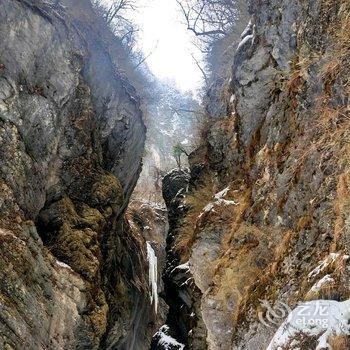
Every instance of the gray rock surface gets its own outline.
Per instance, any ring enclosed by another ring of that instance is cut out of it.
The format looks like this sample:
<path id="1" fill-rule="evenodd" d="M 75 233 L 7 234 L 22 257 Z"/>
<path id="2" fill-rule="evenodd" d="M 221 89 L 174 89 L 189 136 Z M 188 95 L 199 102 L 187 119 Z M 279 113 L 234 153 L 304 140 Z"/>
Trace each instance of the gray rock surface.
<path id="1" fill-rule="evenodd" d="M 168 213 L 169 229 L 166 241 L 166 262 L 163 274 L 164 288 L 164 292 L 162 296 L 169 307 L 169 309 L 166 320 L 166 324 L 169 329 L 170 335 L 178 342 L 190 348 L 198 349 L 202 349 L 205 343 L 206 333 L 202 319 L 193 312 L 200 307 L 200 303 L 201 292 L 195 285 L 187 264 L 182 264 L 174 246 L 179 223 L 185 214 L 187 209 L 183 200 L 189 188 L 189 183 L 190 177 L 188 169 L 175 169 L 166 174 L 163 180 L 163 196 L 167 205 Z M 153 339 L 151 350 L 161 349 L 165 349 L 158 334 L 163 333 L 160 329 Z"/>
<path id="2" fill-rule="evenodd" d="M 206 342 L 201 349 L 239 350 L 263 350 L 267 348 L 276 330 L 287 315 L 288 310 L 265 326 L 261 321 L 270 311 L 261 301 L 267 301 L 271 306 L 282 305 L 293 308 L 298 302 L 313 299 L 327 299 L 346 300 L 349 296 L 349 286 L 343 284 L 349 274 L 349 263 L 344 263 L 339 276 L 336 266 L 329 266 L 326 271 L 337 281 L 328 291 L 324 289 L 315 294 L 310 292 L 313 283 L 307 275 L 331 252 L 341 254 L 349 248 L 348 226 L 349 178 L 348 148 L 345 144 L 349 136 L 349 66 L 348 35 L 350 6 L 348 1 L 251 1 L 250 8 L 252 18 L 237 49 L 232 68 L 231 95 L 227 100 L 227 114 L 213 121 L 206 132 L 203 146 L 196 153 L 206 153 L 192 170 L 190 184 L 196 184 L 209 176 L 214 186 L 212 195 L 226 187 L 230 188 L 229 199 L 237 203 L 229 207 L 223 202 L 193 221 L 194 242 L 191 246 L 190 269 L 195 285 L 200 291 L 200 303 L 195 305 L 193 313 L 205 324 Z M 300 334 L 293 339 L 298 349 L 315 349 L 315 339 L 304 334 Z M 174 222 L 174 226 L 182 224 L 184 214 Z M 197 193 L 195 186 L 190 188 L 194 197 Z M 325 270 L 318 278 L 325 276 Z"/>
<path id="3" fill-rule="evenodd" d="M 0 330 L 0 348 L 12 349 L 95 349 L 99 348 L 128 349 L 132 348 L 147 349 L 149 340 L 148 327 L 151 305 L 148 297 L 147 264 L 143 243 L 132 233 L 123 219 L 124 212 L 139 175 L 145 138 L 145 129 L 136 91 L 121 73 L 122 47 L 108 30 L 103 20 L 96 16 L 89 1 L 64 0 L 58 5 L 38 0 L 0 0 L 0 257 L 0 305 L 1 309 Z"/>

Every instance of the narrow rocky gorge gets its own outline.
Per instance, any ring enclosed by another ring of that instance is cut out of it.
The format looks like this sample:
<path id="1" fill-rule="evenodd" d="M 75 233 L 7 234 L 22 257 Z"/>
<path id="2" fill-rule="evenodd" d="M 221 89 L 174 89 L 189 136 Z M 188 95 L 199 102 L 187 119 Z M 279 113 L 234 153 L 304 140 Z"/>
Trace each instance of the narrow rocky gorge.
<path id="1" fill-rule="evenodd" d="M 349 141 L 350 3 L 346 0 L 250 0 L 249 21 L 237 44 L 232 40 L 226 48 L 234 57 L 228 66 L 230 81 L 211 82 L 202 101 L 205 120 L 196 148 L 188 153 L 188 167 L 179 167 L 164 174 L 161 163 L 168 162 L 172 146 L 166 143 L 167 127 L 187 141 L 187 128 L 194 134 L 194 117 L 179 120 L 176 127 L 171 126 L 174 101 L 181 98 L 176 90 L 170 92 L 172 102 L 163 101 L 162 118 L 148 123 L 154 128 L 146 146 L 146 107 L 128 76 L 134 73 L 120 42 L 88 0 L 0 0 L 0 350 L 44 349 L 49 350 L 91 349 L 110 350 L 233 350 L 350 350 L 350 235 L 349 219 L 350 199 Z M 192 97 L 187 99 L 186 112 L 198 104 Z M 301 307 L 312 313 L 300 323 Z M 161 190 L 165 204 L 152 202 L 151 197 L 159 199 Z M 156 182 L 151 176 L 154 164 L 158 165 Z M 154 193 L 142 192 L 150 182 Z M 160 138 L 162 146 L 153 147 L 151 143 Z M 147 166 L 140 181 L 143 159 Z M 138 180 L 140 189 L 134 192 Z"/>

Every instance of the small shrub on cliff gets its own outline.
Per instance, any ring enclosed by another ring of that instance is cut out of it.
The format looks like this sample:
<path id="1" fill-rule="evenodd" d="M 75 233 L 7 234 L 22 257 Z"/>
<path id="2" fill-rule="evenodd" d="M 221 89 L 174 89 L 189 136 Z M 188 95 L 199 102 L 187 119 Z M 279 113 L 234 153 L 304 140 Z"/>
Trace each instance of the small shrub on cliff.
<path id="1" fill-rule="evenodd" d="M 349 58 L 350 36 L 350 2 L 346 0 L 340 0 L 336 1 L 325 1 L 324 5 L 325 7 L 325 13 L 337 11 L 336 21 L 328 28 L 328 34 L 332 42 L 332 48 L 326 52 L 324 56 L 324 63 L 321 71 L 321 75 L 324 81 L 326 91 L 329 95 L 331 93 L 331 89 L 339 74 L 350 69 Z"/>
<path id="2" fill-rule="evenodd" d="M 212 201 L 215 191 L 213 182 L 207 179 L 202 186 L 192 193 L 186 196 L 186 203 L 189 208 L 185 217 L 179 229 L 176 240 L 176 249 L 180 254 L 184 261 L 188 260 L 190 253 L 191 247 L 195 240 L 197 231 L 197 227 L 198 219 L 203 211 L 206 205 Z"/>
<path id="3" fill-rule="evenodd" d="M 302 349 L 315 349 L 317 348 L 319 335 L 309 335 L 302 332 L 299 332 L 284 346 L 277 348 L 280 350 Z"/>
<path id="4" fill-rule="evenodd" d="M 213 180 L 208 178 L 203 181 L 203 184 L 192 193 L 186 197 L 185 202 L 188 208 L 187 214 L 183 220 L 177 236 L 176 247 L 185 262 L 190 256 L 191 249 L 196 239 L 197 233 L 204 230 L 204 227 L 210 226 L 210 228 L 215 229 L 215 227 L 231 227 L 236 217 L 242 215 L 236 213 L 240 212 L 242 205 L 236 201 L 236 193 L 238 191 L 228 187 L 218 192 L 218 190 Z M 226 236 L 222 243 L 224 252 L 226 243 Z M 233 192 L 235 194 L 233 199 L 232 197 Z M 228 230 L 228 235 L 230 235 L 230 230 Z"/>
<path id="5" fill-rule="evenodd" d="M 189 155 L 189 154 L 185 148 L 181 143 L 177 143 L 173 148 L 173 157 L 175 158 L 178 168 L 181 169 L 181 156 L 184 155 L 188 157 Z"/>

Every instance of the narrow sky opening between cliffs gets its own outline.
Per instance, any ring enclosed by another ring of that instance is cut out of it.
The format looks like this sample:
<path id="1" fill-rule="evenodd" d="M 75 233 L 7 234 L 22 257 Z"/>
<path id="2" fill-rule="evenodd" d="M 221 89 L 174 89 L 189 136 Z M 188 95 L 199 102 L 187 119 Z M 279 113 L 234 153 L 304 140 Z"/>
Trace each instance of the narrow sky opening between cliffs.
<path id="1" fill-rule="evenodd" d="M 187 30 L 180 8 L 175 0 L 138 0 L 136 11 L 130 11 L 129 17 L 138 29 L 138 46 L 145 56 L 151 55 L 147 58 L 146 63 L 154 75 L 159 79 L 166 82 L 171 85 L 178 88 L 183 92 L 191 91 L 195 94 L 203 83 L 202 74 L 196 64 L 195 59 L 200 62 L 203 60 L 202 53 L 194 43 L 194 35 Z"/>

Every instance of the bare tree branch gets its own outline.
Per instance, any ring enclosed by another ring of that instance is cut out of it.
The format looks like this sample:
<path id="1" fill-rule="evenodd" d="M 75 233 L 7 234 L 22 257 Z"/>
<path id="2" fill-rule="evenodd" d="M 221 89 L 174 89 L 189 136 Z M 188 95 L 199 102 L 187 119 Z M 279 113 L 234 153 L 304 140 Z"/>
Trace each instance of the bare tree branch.
<path id="1" fill-rule="evenodd" d="M 159 44 L 158 40 L 157 42 L 153 50 L 152 50 L 145 56 L 141 59 L 139 63 L 137 63 L 137 64 L 134 69 L 135 69 L 135 70 L 145 62 L 156 50 L 158 46 L 158 42 Z"/>
<path id="2" fill-rule="evenodd" d="M 208 84 L 208 77 L 205 71 L 201 66 L 199 62 L 192 53 L 191 55 L 192 57 L 195 62 L 195 63 L 201 72 L 203 76 L 204 80 L 206 84 L 207 86 Z"/>
<path id="3" fill-rule="evenodd" d="M 227 34 L 234 24 L 239 14 L 239 3 L 245 0 L 176 0 L 186 21 L 187 29 L 193 32 L 197 37 L 210 37 L 216 39 Z"/>
<path id="4" fill-rule="evenodd" d="M 204 12 L 206 5 L 205 1 L 203 1 L 198 11 L 195 7 L 191 7 L 188 4 L 186 9 L 181 0 L 176 0 L 181 9 L 186 21 L 187 25 L 187 29 L 193 32 L 197 36 L 225 35 L 226 31 L 222 28 L 212 29 L 206 30 L 205 22 L 208 21 L 215 25 L 214 21 L 209 19 L 205 20 L 205 16 Z M 194 14 L 194 18 L 192 18 L 192 14 Z M 216 21 L 216 24 L 221 22 Z"/>
<path id="5" fill-rule="evenodd" d="M 106 14 L 105 17 L 106 22 L 109 24 L 115 19 L 117 18 L 119 14 L 123 11 L 130 10 L 134 10 L 135 8 L 135 4 L 134 0 L 117 0 L 112 3 L 108 9 Z M 125 19 L 124 17 L 120 16 L 118 17 Z"/>

